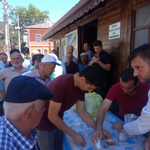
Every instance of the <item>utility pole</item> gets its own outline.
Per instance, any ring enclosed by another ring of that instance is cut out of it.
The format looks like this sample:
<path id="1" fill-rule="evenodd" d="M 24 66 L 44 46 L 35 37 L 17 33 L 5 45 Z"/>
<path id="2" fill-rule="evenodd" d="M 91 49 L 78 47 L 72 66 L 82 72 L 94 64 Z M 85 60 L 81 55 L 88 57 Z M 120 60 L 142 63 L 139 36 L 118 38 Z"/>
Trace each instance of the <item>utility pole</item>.
<path id="1" fill-rule="evenodd" d="M 3 0 L 0 0 L 0 1 L 4 6 L 4 17 L 5 31 L 5 43 L 4 48 L 5 52 L 6 52 L 10 51 L 10 47 L 9 43 L 10 43 L 8 39 L 8 17 L 7 12 L 8 8 L 11 8 L 10 4 L 9 6 L 8 3 L 7 4 L 6 0 L 1 1 Z"/>
<path id="2" fill-rule="evenodd" d="M 9 45 L 8 36 L 8 17 L 7 12 L 8 8 L 11 8 L 10 4 L 9 6 L 8 3 L 5 1 L 7 0 L 4 0 L 0 2 L 4 5 L 4 16 L 5 30 L 5 45 Z"/>
<path id="3" fill-rule="evenodd" d="M 20 53 L 21 51 L 20 38 L 20 31 L 21 27 L 19 27 L 19 19 L 19 15 L 17 16 L 18 18 L 18 26 L 16 28 L 15 26 L 15 31 L 17 28 L 18 32 L 18 38 L 19 48 Z"/>

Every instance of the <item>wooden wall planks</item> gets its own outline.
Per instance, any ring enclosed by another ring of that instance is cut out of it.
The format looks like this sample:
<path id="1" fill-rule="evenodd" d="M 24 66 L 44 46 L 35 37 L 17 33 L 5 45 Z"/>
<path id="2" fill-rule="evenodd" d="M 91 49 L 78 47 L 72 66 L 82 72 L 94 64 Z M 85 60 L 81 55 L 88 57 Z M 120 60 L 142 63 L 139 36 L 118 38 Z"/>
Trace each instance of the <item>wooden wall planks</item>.
<path id="1" fill-rule="evenodd" d="M 86 24 L 96 19 L 98 20 L 97 27 L 97 39 L 101 40 L 103 43 L 103 48 L 111 55 L 113 60 L 112 69 L 112 76 L 111 80 L 112 84 L 113 84 L 119 81 L 120 72 L 129 66 L 128 61 L 128 55 L 130 54 L 132 46 L 132 35 L 133 15 L 134 10 L 144 6 L 148 4 L 150 4 L 150 0 L 107 0 L 107 4 L 102 8 L 95 9 L 91 15 L 86 16 L 82 19 L 68 27 L 62 31 L 53 36 L 54 40 L 56 40 L 64 37 L 68 33 L 78 29 L 80 30 L 79 34 L 82 32 L 81 27 Z M 121 22 L 121 37 L 118 39 L 110 40 L 108 39 L 109 29 L 109 25 L 113 24 L 119 22 Z M 77 47 L 81 49 L 81 44 Z M 79 44 L 83 42 L 77 41 L 79 42 Z"/>

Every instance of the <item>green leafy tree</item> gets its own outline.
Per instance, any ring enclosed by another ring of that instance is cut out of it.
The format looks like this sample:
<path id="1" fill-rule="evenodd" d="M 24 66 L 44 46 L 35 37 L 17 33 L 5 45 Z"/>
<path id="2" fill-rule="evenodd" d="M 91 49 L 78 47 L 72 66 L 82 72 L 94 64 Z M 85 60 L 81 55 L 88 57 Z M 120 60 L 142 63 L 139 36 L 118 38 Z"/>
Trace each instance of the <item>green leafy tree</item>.
<path id="1" fill-rule="evenodd" d="M 19 26 L 21 27 L 20 32 L 20 36 L 21 44 L 23 44 L 23 36 L 24 32 L 23 34 L 24 27 L 34 25 L 45 23 L 46 23 L 48 19 L 49 21 L 49 15 L 48 17 L 49 11 L 41 11 L 34 6 L 35 5 L 29 4 L 30 5 L 26 8 L 27 7 L 22 7 L 20 6 L 13 9 L 11 11 L 9 14 L 9 18 L 11 19 L 11 25 L 14 27 L 18 26 L 18 22 L 17 17 L 19 14 Z M 18 48 L 18 37 L 17 30 L 15 30 L 13 34 L 10 35 L 11 42 L 13 42 L 13 48 Z"/>

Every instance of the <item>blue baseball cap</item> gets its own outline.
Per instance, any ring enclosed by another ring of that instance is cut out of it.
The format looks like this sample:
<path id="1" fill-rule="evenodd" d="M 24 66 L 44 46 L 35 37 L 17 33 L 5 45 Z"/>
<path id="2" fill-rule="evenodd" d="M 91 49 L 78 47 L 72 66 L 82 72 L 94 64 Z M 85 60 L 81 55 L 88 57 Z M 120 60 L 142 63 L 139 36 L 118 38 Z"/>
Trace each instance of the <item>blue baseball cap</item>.
<path id="1" fill-rule="evenodd" d="M 49 100 L 53 98 L 53 92 L 46 87 L 46 86 L 42 84 L 33 77 L 21 76 L 17 76 L 19 77 L 14 77 L 10 82 L 8 86 L 7 92 L 6 93 L 5 100 L 6 102 L 15 103 L 27 103 L 32 102 L 38 99 L 45 100 Z"/>
<path id="2" fill-rule="evenodd" d="M 54 56 L 50 55 L 46 55 L 41 59 L 41 63 L 50 62 L 51 62 L 59 66 L 62 64 L 57 63 L 57 62 Z"/>

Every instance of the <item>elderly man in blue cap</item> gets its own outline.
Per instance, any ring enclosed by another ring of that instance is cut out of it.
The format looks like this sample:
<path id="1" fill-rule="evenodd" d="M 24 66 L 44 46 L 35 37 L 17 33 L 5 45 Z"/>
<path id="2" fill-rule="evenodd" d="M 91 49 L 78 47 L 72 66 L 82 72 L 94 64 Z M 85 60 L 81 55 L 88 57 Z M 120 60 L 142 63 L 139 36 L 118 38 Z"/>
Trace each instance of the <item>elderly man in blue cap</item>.
<path id="1" fill-rule="evenodd" d="M 53 96 L 53 92 L 50 91 L 47 87 L 43 85 L 34 78 L 23 76 L 19 76 L 12 79 L 8 87 L 4 103 L 4 112 L 5 114 L 0 121 L 0 149 L 3 150 L 38 150 L 37 144 L 37 140 L 36 131 L 34 128 L 38 125 L 45 109 L 44 107 L 46 100 L 50 100 Z"/>

